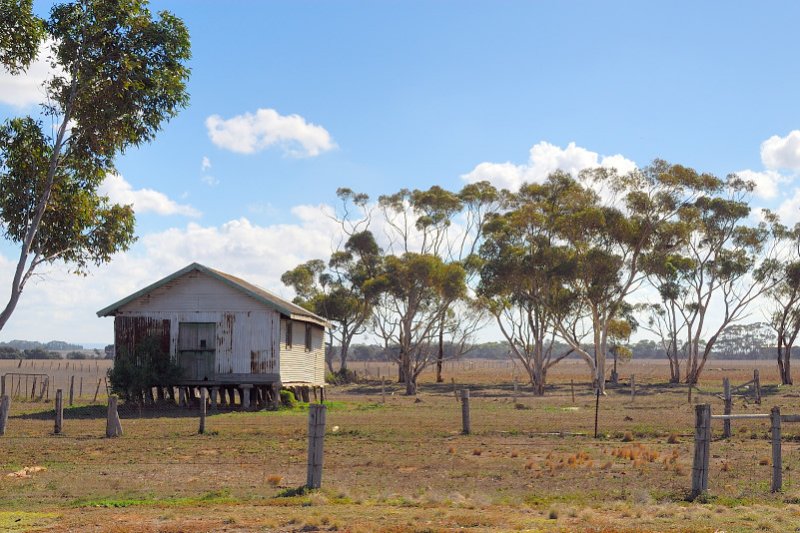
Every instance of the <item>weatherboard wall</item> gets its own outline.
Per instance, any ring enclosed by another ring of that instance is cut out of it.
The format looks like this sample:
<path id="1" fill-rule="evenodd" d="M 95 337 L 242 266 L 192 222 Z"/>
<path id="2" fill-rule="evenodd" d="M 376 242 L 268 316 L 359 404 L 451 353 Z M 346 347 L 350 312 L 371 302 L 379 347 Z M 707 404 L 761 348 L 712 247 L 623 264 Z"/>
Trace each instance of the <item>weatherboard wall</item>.
<path id="1" fill-rule="evenodd" d="M 305 339 L 307 323 L 285 319 L 281 322 L 280 333 L 281 379 L 283 383 L 310 383 L 314 385 L 324 385 L 325 370 L 324 355 L 324 330 L 316 325 L 309 325 L 311 329 L 311 346 L 307 349 Z M 287 324 L 291 324 L 291 344 L 289 343 Z"/>

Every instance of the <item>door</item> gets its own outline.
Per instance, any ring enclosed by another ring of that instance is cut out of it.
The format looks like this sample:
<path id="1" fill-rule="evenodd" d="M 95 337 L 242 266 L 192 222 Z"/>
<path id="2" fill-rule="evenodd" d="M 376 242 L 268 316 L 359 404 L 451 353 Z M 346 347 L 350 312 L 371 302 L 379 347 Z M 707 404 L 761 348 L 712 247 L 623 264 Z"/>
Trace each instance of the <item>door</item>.
<path id="1" fill-rule="evenodd" d="M 178 352 L 180 365 L 184 370 L 184 378 L 190 380 L 213 380 L 215 364 L 215 337 L 216 323 L 203 323 L 185 322 L 179 324 Z"/>

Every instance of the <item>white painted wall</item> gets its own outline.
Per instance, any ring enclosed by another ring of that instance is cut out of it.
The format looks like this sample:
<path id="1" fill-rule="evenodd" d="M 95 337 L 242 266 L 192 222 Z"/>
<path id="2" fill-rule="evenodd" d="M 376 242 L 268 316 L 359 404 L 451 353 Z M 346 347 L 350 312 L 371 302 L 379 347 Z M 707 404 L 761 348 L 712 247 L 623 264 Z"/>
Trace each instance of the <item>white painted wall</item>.
<path id="1" fill-rule="evenodd" d="M 281 355 L 281 379 L 283 383 L 308 383 L 318 386 L 323 386 L 325 374 L 324 355 L 324 329 L 312 326 L 311 350 L 307 350 L 305 343 L 305 323 L 297 321 L 288 321 L 282 318 L 280 331 L 281 335 L 280 345 Z M 291 347 L 287 345 L 287 321 L 292 323 L 292 343 Z"/>

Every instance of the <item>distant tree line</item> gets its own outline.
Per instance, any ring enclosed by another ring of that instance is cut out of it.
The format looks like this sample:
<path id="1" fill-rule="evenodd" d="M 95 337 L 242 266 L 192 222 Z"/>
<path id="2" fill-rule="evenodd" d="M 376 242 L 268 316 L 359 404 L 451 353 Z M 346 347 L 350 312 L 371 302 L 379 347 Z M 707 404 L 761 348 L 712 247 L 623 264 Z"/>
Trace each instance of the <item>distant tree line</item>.
<path id="1" fill-rule="evenodd" d="M 84 349 L 82 345 L 74 344 L 63 341 L 59 341 L 55 340 L 43 343 L 37 341 L 15 340 L 5 342 L 0 342 L 0 347 L 7 347 L 14 348 L 18 350 L 29 350 L 38 349 L 52 351 L 82 350 Z"/>
<path id="2" fill-rule="evenodd" d="M 107 345 L 105 352 L 98 349 L 87 351 L 82 346 L 61 341 L 51 341 L 47 343 L 42 343 L 35 341 L 14 340 L 6 343 L 0 343 L 0 359 L 6 359 L 56 360 L 64 358 L 70 360 L 82 360 L 103 358 L 108 359 L 113 359 L 113 345 L 110 353 Z"/>

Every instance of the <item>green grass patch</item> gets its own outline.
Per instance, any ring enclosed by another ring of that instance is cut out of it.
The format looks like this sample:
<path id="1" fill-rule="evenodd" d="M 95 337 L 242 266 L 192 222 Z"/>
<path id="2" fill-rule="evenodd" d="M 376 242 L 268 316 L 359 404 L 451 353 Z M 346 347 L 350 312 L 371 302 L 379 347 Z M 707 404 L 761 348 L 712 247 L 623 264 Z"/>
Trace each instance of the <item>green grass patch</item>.
<path id="1" fill-rule="evenodd" d="M 231 496 L 227 490 L 210 491 L 198 497 L 170 498 L 156 498 L 152 497 L 134 498 L 114 498 L 92 499 L 83 499 L 72 502 L 73 507 L 125 508 L 130 507 L 174 507 L 191 506 L 207 504 L 235 503 L 237 500 Z"/>
<path id="2" fill-rule="evenodd" d="M 0 511 L 0 531 L 8 532 L 27 531 L 33 528 L 42 527 L 49 525 L 58 519 L 58 515 L 54 513 L 15 511 Z"/>

